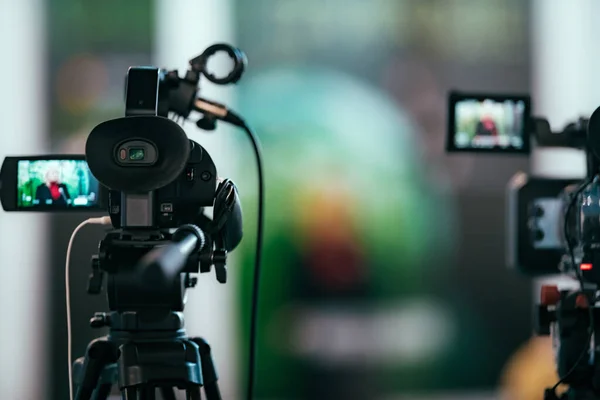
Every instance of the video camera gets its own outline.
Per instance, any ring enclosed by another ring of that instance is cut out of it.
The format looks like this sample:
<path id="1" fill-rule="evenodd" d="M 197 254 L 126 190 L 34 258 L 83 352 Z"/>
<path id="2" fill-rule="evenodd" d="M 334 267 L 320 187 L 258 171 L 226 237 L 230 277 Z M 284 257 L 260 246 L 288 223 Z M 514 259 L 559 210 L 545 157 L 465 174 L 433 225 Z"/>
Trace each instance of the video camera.
<path id="1" fill-rule="evenodd" d="M 76 381 L 76 399 L 107 398 L 110 387 L 118 381 L 124 398 L 155 398 L 148 393 L 160 388 L 166 398 L 174 398 L 174 388 L 185 389 L 189 399 L 200 399 L 200 387 L 204 386 L 208 399 L 220 399 L 209 346 L 203 339 L 186 337 L 183 316 L 186 290 L 195 286 L 197 279 L 193 274 L 209 272 L 213 266 L 219 283 L 227 282 L 226 266 L 227 254 L 236 248 L 242 239 L 242 214 L 237 188 L 230 179 L 219 179 L 214 161 L 204 147 L 188 138 L 183 129 L 170 118 L 187 119 L 194 110 L 203 116 L 196 123 L 200 129 L 212 130 L 220 120 L 242 127 L 250 135 L 257 150 L 255 139 L 242 119 L 223 105 L 197 97 L 201 75 L 216 84 L 236 83 L 242 76 L 247 61 L 242 51 L 225 44 L 216 44 L 189 62 L 190 68 L 181 79 L 176 72 L 153 67 L 131 67 L 126 75 L 125 116 L 101 123 L 92 130 L 87 139 L 84 156 L 6 157 L 0 171 L 0 200 L 5 211 L 108 211 L 112 230 L 100 241 L 98 254 L 92 257 L 92 271 L 88 285 L 88 294 L 100 294 L 106 274 L 109 313 L 97 313 L 91 321 L 91 327 L 109 327 L 109 336 L 91 341 L 85 356 L 74 363 L 72 378 Z M 218 78 L 207 70 L 208 58 L 219 52 L 226 52 L 235 64 L 228 75 Z M 262 186 L 261 182 L 257 259 L 260 264 L 260 242 L 262 233 Z M 212 219 L 203 213 L 206 207 L 213 207 Z"/>
<path id="2" fill-rule="evenodd" d="M 553 133 L 547 120 L 540 118 L 532 118 L 530 114 L 530 100 L 528 96 L 465 94 L 452 92 L 450 98 L 447 150 L 451 152 L 506 153 L 529 154 L 533 143 L 539 147 L 567 147 L 585 151 L 587 170 L 585 179 L 555 179 L 538 177 L 519 172 L 509 181 L 507 193 L 507 265 L 533 277 L 562 274 L 579 280 L 579 290 L 559 290 L 557 286 L 542 286 L 540 303 L 536 309 L 535 327 L 538 334 L 554 336 L 558 374 L 561 378 L 554 387 L 546 390 L 544 399 L 600 399 L 600 366 L 594 361 L 600 354 L 594 344 L 600 338 L 595 334 L 600 328 L 595 321 L 600 321 L 600 310 L 597 305 L 600 276 L 600 107 L 596 109 L 589 119 L 581 118 L 569 124 L 559 133 Z M 557 396 L 556 391 L 561 382 L 569 385 L 569 390 L 561 397 Z"/>
<path id="3" fill-rule="evenodd" d="M 590 252 L 593 233 L 590 227 L 590 206 L 580 201 L 596 191 L 595 185 L 578 191 L 581 181 L 576 179 L 555 179 L 532 176 L 520 171 L 510 181 L 507 189 L 507 262 L 509 267 L 514 268 L 527 275 L 534 276 L 567 273 L 574 275 L 573 266 L 564 256 L 567 251 L 567 238 L 564 233 L 566 228 L 569 234 L 573 232 L 577 254 L 586 249 L 585 264 L 593 256 Z M 529 155 L 533 145 L 540 147 L 565 147 L 585 150 L 588 162 L 588 178 L 592 178 L 598 173 L 596 160 L 588 139 L 588 125 L 590 120 L 582 118 L 567 125 L 560 133 L 553 133 L 547 119 L 531 117 L 531 98 L 525 95 L 473 94 L 450 92 L 447 146 L 448 152 L 509 154 Z M 600 276 L 592 277 L 592 269 L 583 268 L 588 279 L 600 281 Z M 579 200 L 569 209 L 574 197 Z M 593 116 L 600 119 L 600 113 Z"/>
<path id="4" fill-rule="evenodd" d="M 231 181 L 218 179 L 215 165 L 209 153 L 198 143 L 188 139 L 182 128 L 168 117 L 187 118 L 193 110 L 204 115 L 196 124 L 203 129 L 213 130 L 217 119 L 226 119 L 229 111 L 223 106 L 197 97 L 198 86 L 201 75 L 218 84 L 236 83 L 241 77 L 247 61 L 242 51 L 224 44 L 210 46 L 204 53 L 190 61 L 190 68 L 182 79 L 177 72 L 151 67 L 131 67 L 126 76 L 125 116 L 102 123 L 94 128 L 87 138 L 85 156 L 68 156 L 6 157 L 0 171 L 0 200 L 5 211 L 93 211 L 108 210 L 113 228 L 124 230 L 117 235 L 136 237 L 136 249 L 140 238 L 166 240 L 171 237 L 167 230 L 187 224 L 197 224 L 225 251 L 233 250 L 242 239 L 241 212 L 237 190 Z M 207 61 L 213 55 L 223 50 L 234 60 L 234 67 L 226 77 L 218 78 L 206 69 Z M 203 213 L 204 207 L 214 207 L 212 222 Z M 151 242 L 151 249 L 158 244 Z"/>

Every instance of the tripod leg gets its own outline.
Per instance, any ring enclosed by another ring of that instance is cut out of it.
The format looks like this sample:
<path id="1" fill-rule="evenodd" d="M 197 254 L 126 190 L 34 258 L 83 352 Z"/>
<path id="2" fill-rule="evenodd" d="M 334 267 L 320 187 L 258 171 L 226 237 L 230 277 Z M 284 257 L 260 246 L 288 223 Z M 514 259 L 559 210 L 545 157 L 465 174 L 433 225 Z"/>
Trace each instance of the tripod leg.
<path id="1" fill-rule="evenodd" d="M 117 383 L 118 379 L 118 373 L 116 364 L 111 364 L 105 367 L 99 379 L 96 390 L 95 389 L 93 400 L 107 400 L 110 396 L 111 390 L 113 386 Z"/>
<path id="2" fill-rule="evenodd" d="M 127 387 L 122 390 L 122 400 L 143 400 L 142 393 L 138 388 L 139 387 Z"/>
<path id="3" fill-rule="evenodd" d="M 104 338 L 92 341 L 89 345 L 87 350 L 83 367 L 80 377 L 80 384 L 75 397 L 76 400 L 87 400 L 91 399 L 92 395 L 98 384 L 99 379 L 105 367 L 117 361 L 119 357 L 119 351 L 116 345 Z"/>
<path id="4" fill-rule="evenodd" d="M 171 387 L 161 387 L 161 389 L 160 389 L 163 400 L 177 400 L 176 397 L 174 389 Z"/>
<path id="5" fill-rule="evenodd" d="M 218 378 L 212 358 L 210 345 L 202 338 L 191 338 L 190 340 L 197 344 L 199 347 L 199 352 L 201 361 L 204 390 L 206 395 L 207 400 L 222 400 L 218 384 Z"/>
<path id="6" fill-rule="evenodd" d="M 186 393 L 186 399 L 189 400 L 201 400 L 201 390 L 199 386 L 191 386 L 187 388 Z"/>
<path id="7" fill-rule="evenodd" d="M 142 395 L 142 400 L 156 400 L 156 391 L 155 387 L 151 386 L 147 386 L 146 388 L 142 390 L 143 396 Z"/>
<path id="8" fill-rule="evenodd" d="M 112 384 L 104 383 L 106 384 L 101 384 L 96 390 L 93 399 L 96 400 L 106 400 L 109 398 L 111 391 L 113 385 Z"/>
<path id="9" fill-rule="evenodd" d="M 78 390 L 81 383 L 83 366 L 85 361 L 85 357 L 80 357 L 73 362 L 72 371 L 73 389 L 74 393 L 73 394 L 77 393 Z"/>

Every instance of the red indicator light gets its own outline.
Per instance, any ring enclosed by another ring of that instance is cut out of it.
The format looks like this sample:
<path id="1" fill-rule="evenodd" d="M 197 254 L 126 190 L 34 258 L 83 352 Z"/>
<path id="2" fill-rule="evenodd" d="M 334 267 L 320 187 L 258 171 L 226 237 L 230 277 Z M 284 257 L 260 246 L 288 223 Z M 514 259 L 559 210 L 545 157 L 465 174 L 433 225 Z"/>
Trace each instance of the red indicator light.
<path id="1" fill-rule="evenodd" d="M 592 269 L 592 264 L 590 263 L 583 263 L 580 265 L 580 269 L 583 271 L 593 270 Z"/>

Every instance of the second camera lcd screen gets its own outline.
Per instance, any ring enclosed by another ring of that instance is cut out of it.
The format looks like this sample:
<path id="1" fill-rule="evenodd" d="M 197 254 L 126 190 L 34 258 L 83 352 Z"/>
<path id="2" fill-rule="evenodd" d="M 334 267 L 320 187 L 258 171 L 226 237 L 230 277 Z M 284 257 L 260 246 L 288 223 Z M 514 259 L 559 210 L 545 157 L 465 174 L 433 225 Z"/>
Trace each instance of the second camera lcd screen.
<path id="1" fill-rule="evenodd" d="M 488 98 L 459 98 L 454 104 L 454 116 L 453 137 L 450 138 L 452 147 L 457 151 L 479 151 L 519 152 L 526 151 L 528 144 L 527 126 L 528 112 L 528 105 L 526 99 L 508 99 L 500 100 Z"/>

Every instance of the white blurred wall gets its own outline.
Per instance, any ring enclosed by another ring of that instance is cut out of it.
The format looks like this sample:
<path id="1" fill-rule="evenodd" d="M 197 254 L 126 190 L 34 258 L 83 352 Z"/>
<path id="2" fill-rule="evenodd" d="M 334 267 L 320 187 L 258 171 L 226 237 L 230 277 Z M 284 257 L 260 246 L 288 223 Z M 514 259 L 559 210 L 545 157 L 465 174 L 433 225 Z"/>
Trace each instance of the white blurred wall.
<path id="1" fill-rule="evenodd" d="M 156 5 L 156 27 L 153 65 L 170 69 L 178 69 L 181 77 L 189 66 L 188 61 L 201 53 L 210 45 L 222 42 L 234 44 L 233 13 L 232 6 L 228 0 L 157 0 Z M 242 398 L 237 392 L 238 386 L 238 371 L 240 357 L 237 342 L 239 327 L 237 315 L 237 303 L 236 290 L 238 274 L 232 266 L 236 263 L 231 255 L 227 261 L 230 266 L 227 285 L 217 283 L 214 273 L 200 275 L 198 285 L 188 292 L 188 301 L 186 307 L 186 323 L 189 336 L 202 336 L 212 345 L 214 359 L 219 377 L 219 382 L 223 398 Z M 242 134 L 221 123 L 215 132 L 207 133 L 199 130 L 195 124 L 197 116 L 190 122 L 186 122 L 184 128 L 189 137 L 205 147 L 215 162 L 219 176 L 231 178 L 236 168 L 236 156 L 231 139 L 234 134 Z M 217 86 L 201 78 L 201 96 L 230 106 L 234 100 L 234 91 L 229 87 Z"/>
<path id="2" fill-rule="evenodd" d="M 532 17 L 533 107 L 536 115 L 547 117 L 554 131 L 560 131 L 565 125 L 581 116 L 588 117 L 600 104 L 600 25 L 596 22 L 600 12 L 600 2 L 596 0 L 532 0 Z M 574 178 L 585 177 L 585 157 L 582 151 L 570 149 L 541 149 L 535 151 L 532 157 L 531 172 L 539 176 Z M 573 286 L 573 281 L 555 277 L 539 281 L 535 288 L 534 298 L 539 299 L 539 284 L 547 282 L 558 282 L 562 286 Z"/>
<path id="3" fill-rule="evenodd" d="M 547 118 L 554 130 L 559 131 L 569 122 L 576 120 L 579 116 L 588 117 L 600 104 L 600 25 L 596 22 L 600 11 L 600 2 L 593 0 L 562 0 L 556 1 L 532 0 L 532 20 L 533 106 L 535 114 Z M 560 177 L 580 177 L 585 175 L 585 158 L 581 151 L 568 149 L 552 150 L 545 149 L 534 152 L 532 167 L 537 174 Z"/>
<path id="4" fill-rule="evenodd" d="M 0 329 L 0 396 L 4 399 L 16 399 L 31 400 L 46 398 L 45 386 L 46 382 L 44 338 L 46 318 L 47 272 L 49 266 L 47 248 L 46 218 L 42 214 L 10 213 L 0 211 L 0 299 L 2 323 Z M 44 0 L 0 0 L 0 75 L 2 91 L 0 97 L 0 160 L 9 155 L 32 155 L 42 153 L 47 150 L 46 131 L 45 80 L 46 44 Z"/>

